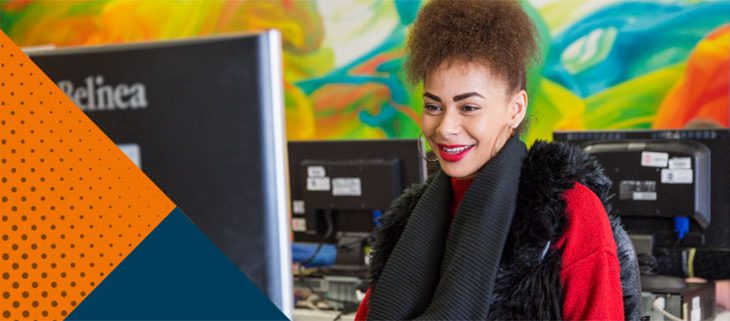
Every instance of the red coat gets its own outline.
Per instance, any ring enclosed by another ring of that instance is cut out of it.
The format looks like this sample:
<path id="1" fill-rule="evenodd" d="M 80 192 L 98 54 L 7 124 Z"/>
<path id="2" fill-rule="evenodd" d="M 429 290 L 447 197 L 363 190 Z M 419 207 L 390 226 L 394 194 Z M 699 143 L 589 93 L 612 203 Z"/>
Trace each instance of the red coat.
<path id="1" fill-rule="evenodd" d="M 580 183 L 576 183 L 573 188 L 565 192 L 566 210 L 569 225 L 563 236 L 554 246 L 563 250 L 560 275 L 564 293 L 563 308 L 563 319 L 568 320 L 623 320 L 624 315 L 619 263 L 617 256 L 617 250 L 608 217 L 600 200 L 592 191 Z M 367 320 L 371 290 L 369 288 L 356 314 L 355 320 Z M 461 200 L 466 189 L 463 183 L 453 182 L 456 200 Z"/>

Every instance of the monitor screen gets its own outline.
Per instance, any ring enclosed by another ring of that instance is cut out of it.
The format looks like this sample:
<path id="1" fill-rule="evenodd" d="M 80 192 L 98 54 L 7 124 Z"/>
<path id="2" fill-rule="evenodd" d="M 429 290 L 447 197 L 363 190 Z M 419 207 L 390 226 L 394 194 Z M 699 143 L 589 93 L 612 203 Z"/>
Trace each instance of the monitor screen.
<path id="1" fill-rule="evenodd" d="M 291 280 L 286 161 L 281 63 L 280 34 L 274 30 L 262 33 L 173 41 L 94 47 L 85 47 L 30 52 L 31 59 L 164 191 L 217 246 L 236 265 L 287 315 L 291 305 Z"/>
<path id="2" fill-rule="evenodd" d="M 625 228 L 629 234 L 650 236 L 656 247 L 694 247 L 708 249 L 730 249 L 730 173 L 726 166 L 730 160 L 730 129 L 715 129 L 689 130 L 583 131 L 556 131 L 553 140 L 574 143 L 596 158 L 604 168 L 604 173 L 613 181 L 611 205 L 615 214 L 621 216 Z"/>
<path id="3" fill-rule="evenodd" d="M 303 141 L 289 142 L 288 146 L 290 181 L 293 214 L 292 225 L 295 241 L 316 243 L 321 242 L 336 243 L 338 234 L 356 234 L 367 235 L 372 232 L 377 217 L 389 208 L 393 200 L 402 194 L 404 189 L 416 183 L 423 182 L 426 177 L 426 163 L 419 155 L 417 140 L 392 139 L 388 140 L 318 141 Z M 331 215 L 331 220 L 326 219 L 326 215 Z M 333 230 L 328 236 L 328 228 Z"/>

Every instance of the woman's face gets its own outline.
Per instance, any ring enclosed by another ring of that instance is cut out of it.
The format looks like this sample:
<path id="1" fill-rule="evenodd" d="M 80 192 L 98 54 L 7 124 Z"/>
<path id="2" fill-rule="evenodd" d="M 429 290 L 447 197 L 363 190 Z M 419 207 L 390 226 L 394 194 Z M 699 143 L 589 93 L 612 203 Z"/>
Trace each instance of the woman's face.
<path id="1" fill-rule="evenodd" d="M 508 83 L 496 75 L 486 66 L 476 63 L 452 63 L 443 65 L 427 75 L 424 84 L 424 106 L 422 128 L 425 137 L 433 149 L 444 172 L 451 177 L 460 178 L 471 178 L 499 151 L 525 116 L 527 104 L 527 95 L 524 90 L 508 94 Z"/>

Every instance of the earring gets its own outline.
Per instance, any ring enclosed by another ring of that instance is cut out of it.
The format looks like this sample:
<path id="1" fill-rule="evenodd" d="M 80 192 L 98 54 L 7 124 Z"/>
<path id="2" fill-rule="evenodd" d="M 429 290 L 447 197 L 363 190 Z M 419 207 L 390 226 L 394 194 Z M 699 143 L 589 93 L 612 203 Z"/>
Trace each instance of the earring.
<path id="1" fill-rule="evenodd" d="M 422 130 L 419 134 L 418 139 L 417 146 L 418 144 L 419 155 L 421 158 L 429 162 L 433 162 L 438 161 L 438 158 L 430 159 L 426 156 L 429 156 L 424 153 L 423 142 L 423 133 Z"/>

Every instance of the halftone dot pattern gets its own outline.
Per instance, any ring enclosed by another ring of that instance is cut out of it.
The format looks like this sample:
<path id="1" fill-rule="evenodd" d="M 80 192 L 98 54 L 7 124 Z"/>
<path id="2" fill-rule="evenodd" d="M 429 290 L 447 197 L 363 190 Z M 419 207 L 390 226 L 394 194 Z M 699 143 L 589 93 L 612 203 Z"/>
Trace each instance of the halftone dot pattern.
<path id="1" fill-rule="evenodd" d="M 99 130 L 5 34 L 0 33 L 0 317 L 7 319 L 62 319 L 69 315 L 174 208 L 174 204 Z"/>

